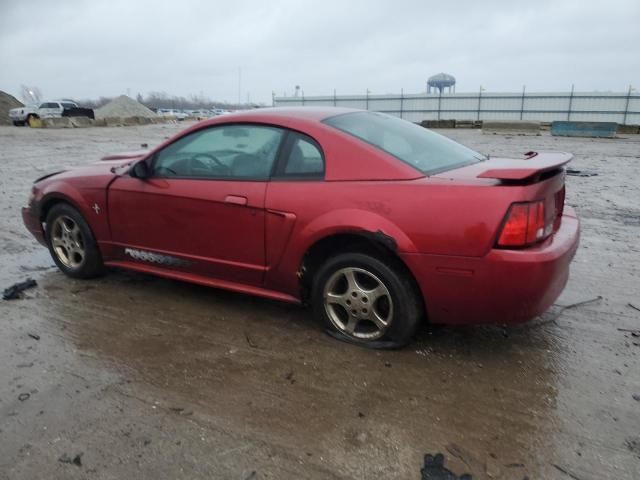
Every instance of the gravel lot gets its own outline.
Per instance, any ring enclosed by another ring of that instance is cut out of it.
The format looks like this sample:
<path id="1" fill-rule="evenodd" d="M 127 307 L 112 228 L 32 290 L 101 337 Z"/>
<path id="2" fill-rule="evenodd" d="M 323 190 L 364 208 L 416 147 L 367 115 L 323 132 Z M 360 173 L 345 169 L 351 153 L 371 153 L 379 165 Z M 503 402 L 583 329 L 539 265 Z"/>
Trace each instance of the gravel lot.
<path id="1" fill-rule="evenodd" d="M 499 328 L 426 328 L 407 350 L 382 352 L 360 349 L 326 337 L 305 309 L 207 288 L 115 270 L 95 281 L 73 281 L 56 270 L 45 249 L 33 240 L 22 225 L 19 209 L 26 201 L 32 179 L 58 168 L 93 161 L 105 153 L 139 149 L 142 142 L 153 146 L 185 125 L 155 125 L 140 127 L 45 130 L 0 126 L 0 287 L 31 276 L 39 282 L 22 300 L 0 302 L 0 479 L 214 478 L 219 479 L 419 479 L 423 454 L 441 452 L 453 473 L 473 473 L 473 479 L 640 479 L 640 338 L 620 329 L 640 329 L 640 297 L 640 137 L 606 140 L 482 135 L 478 130 L 449 130 L 442 133 L 491 155 L 520 154 L 530 150 L 563 150 L 577 155 L 570 168 L 598 174 L 590 177 L 568 177 L 567 202 L 576 208 L 583 222 L 582 240 L 566 291 L 548 313 L 530 323 L 504 331 Z M 569 308 L 562 307 L 592 299 L 596 300 Z"/>

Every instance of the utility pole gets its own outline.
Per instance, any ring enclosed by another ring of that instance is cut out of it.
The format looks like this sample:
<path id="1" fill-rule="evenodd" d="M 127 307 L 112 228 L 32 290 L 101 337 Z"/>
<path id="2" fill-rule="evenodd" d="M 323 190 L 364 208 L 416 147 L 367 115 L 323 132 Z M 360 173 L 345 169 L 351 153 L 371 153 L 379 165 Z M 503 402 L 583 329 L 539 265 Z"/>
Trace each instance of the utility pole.
<path id="1" fill-rule="evenodd" d="M 571 89 L 569 100 L 568 110 L 567 115 L 567 121 L 570 121 L 572 107 L 574 92 L 574 84 L 572 84 Z"/>
<path id="2" fill-rule="evenodd" d="M 481 104 L 482 93 L 484 89 L 482 88 L 484 87 L 480 86 L 479 91 L 478 103 L 477 114 L 477 118 L 478 122 L 480 120 Z"/>
<path id="3" fill-rule="evenodd" d="M 526 87 L 527 86 L 523 85 L 522 92 L 521 104 L 520 115 L 520 120 L 523 120 L 523 116 L 525 97 L 525 91 Z"/>
<path id="4" fill-rule="evenodd" d="M 623 120 L 623 125 L 626 125 L 628 112 L 631 94 L 634 89 L 633 89 L 632 85 L 629 85 L 628 93 L 627 94 L 625 108 Z"/>
<path id="5" fill-rule="evenodd" d="M 239 67 L 238 70 L 238 107 L 241 103 L 241 67 Z"/>

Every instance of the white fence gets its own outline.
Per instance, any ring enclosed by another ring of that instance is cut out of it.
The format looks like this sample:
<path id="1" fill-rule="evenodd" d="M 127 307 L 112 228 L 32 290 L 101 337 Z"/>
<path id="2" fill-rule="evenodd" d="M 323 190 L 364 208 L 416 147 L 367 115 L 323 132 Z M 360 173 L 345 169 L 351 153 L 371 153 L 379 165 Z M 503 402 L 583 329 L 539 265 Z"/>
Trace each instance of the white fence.
<path id="1" fill-rule="evenodd" d="M 413 122 L 419 122 L 423 120 L 516 120 L 551 121 L 558 120 L 614 122 L 631 125 L 640 124 L 640 95 L 631 90 L 627 92 L 617 93 L 584 92 L 554 93 L 492 93 L 488 92 L 439 94 L 359 95 L 277 97 L 272 98 L 275 106 L 335 106 L 378 111 L 394 115 Z"/>

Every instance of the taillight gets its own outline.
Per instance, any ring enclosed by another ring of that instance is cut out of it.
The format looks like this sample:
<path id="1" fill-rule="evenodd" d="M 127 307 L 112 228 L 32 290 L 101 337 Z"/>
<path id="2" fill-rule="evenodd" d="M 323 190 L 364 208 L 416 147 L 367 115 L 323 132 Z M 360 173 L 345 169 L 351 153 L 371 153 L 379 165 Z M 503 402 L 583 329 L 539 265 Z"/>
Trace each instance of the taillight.
<path id="1" fill-rule="evenodd" d="M 524 247 L 541 241 L 548 237 L 552 232 L 553 226 L 553 219 L 547 225 L 545 213 L 545 201 L 533 201 L 535 202 L 513 203 L 509 208 L 498 240 L 497 245 L 501 247 Z"/>

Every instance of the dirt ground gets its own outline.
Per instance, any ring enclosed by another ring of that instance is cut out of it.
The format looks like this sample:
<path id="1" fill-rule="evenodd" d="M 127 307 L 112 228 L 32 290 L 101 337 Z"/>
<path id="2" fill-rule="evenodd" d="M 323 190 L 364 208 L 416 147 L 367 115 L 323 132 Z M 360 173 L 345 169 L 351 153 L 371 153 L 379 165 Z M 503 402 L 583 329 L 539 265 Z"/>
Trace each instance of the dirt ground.
<path id="1" fill-rule="evenodd" d="M 19 208 L 26 202 L 32 180 L 52 170 L 96 160 L 101 154 L 153 146 L 185 125 L 157 125 L 140 127 L 55 130 L 0 127 L 0 288 L 32 276 L 39 284 L 20 300 L 0 302 L 0 479 L 16 479 L 414 479 L 419 480 L 423 454 L 442 452 L 452 472 L 473 474 L 473 479 L 631 480 L 640 478 L 640 338 L 619 329 L 640 329 L 640 300 L 640 137 L 606 140 L 482 135 L 479 130 L 450 130 L 441 132 L 491 155 L 520 154 L 530 150 L 563 150 L 576 154 L 572 167 L 598 176 L 568 177 L 567 202 L 576 208 L 583 222 L 582 240 L 566 291 L 548 313 L 528 324 L 511 328 L 426 328 L 411 346 L 401 351 L 369 351 L 327 337 L 302 308 L 118 270 L 92 281 L 71 281 L 54 268 L 47 251 L 33 240 L 22 225 Z"/>

